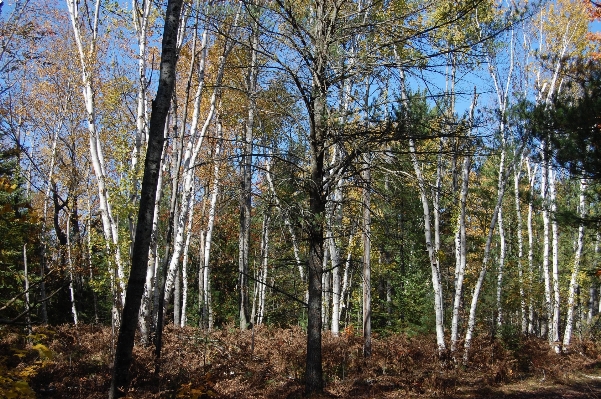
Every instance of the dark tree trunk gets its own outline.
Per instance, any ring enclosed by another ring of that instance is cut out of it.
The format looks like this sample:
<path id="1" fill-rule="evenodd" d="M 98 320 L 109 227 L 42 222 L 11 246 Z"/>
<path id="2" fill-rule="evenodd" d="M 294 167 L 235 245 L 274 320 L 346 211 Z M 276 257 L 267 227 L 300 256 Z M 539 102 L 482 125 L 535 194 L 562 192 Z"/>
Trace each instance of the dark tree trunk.
<path id="1" fill-rule="evenodd" d="M 60 212 L 66 205 L 66 200 L 61 204 L 59 203 L 60 197 L 58 196 L 56 183 L 53 183 L 53 188 L 52 193 L 53 197 L 54 209 L 53 221 L 56 234 L 60 245 L 63 246 L 67 245 L 67 238 L 65 233 L 60 226 L 59 221 L 59 216 Z"/>
<path id="2" fill-rule="evenodd" d="M 172 93 L 174 88 L 177 56 L 176 41 L 182 7 L 183 0 L 168 0 L 163 35 L 159 84 L 156 97 L 152 104 L 152 110 L 149 129 L 149 137 L 143 177 L 135 240 L 133 248 L 131 269 L 126 292 L 126 299 L 117 344 L 109 398 L 111 399 L 125 396 L 128 390 L 129 378 L 129 369 L 132 359 L 132 352 L 140 305 L 144 289 L 146 270 L 148 263 L 148 258 L 157 185 L 163 148 L 165 122 L 169 111 Z"/>
<path id="3" fill-rule="evenodd" d="M 371 337 L 371 212 L 370 208 L 371 204 L 370 190 L 371 180 L 371 167 L 369 158 L 369 154 L 365 155 L 366 161 L 365 170 L 362 172 L 364 181 L 363 200 L 363 243 L 364 247 L 363 262 L 363 325 L 364 347 L 364 357 L 370 357 L 372 352 Z"/>
<path id="4" fill-rule="evenodd" d="M 324 235 L 323 222 L 325 218 L 326 198 L 323 188 L 324 172 L 324 144 L 327 131 L 326 116 L 326 97 L 327 89 L 325 83 L 314 78 L 313 88 L 314 98 L 311 119 L 310 143 L 311 161 L 310 169 L 311 175 L 308 184 L 310 215 L 307 228 L 309 243 L 308 278 L 309 285 L 308 310 L 307 349 L 305 382 L 306 395 L 323 392 L 323 377 L 321 340 L 322 320 L 321 316 L 322 298 L 323 250 Z M 316 67 L 322 73 L 315 76 L 323 77 L 325 73 L 323 67 Z"/>

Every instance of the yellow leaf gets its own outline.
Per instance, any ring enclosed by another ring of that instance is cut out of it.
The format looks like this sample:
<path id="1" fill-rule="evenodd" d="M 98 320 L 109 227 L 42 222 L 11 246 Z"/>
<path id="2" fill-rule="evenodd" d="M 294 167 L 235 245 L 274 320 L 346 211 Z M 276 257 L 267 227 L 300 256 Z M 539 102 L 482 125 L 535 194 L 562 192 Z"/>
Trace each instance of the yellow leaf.
<path id="1" fill-rule="evenodd" d="M 52 354 L 51 352 L 45 345 L 41 344 L 37 344 L 32 347 L 32 348 L 38 351 L 39 354 L 42 359 L 46 359 L 51 360 L 52 358 Z"/>

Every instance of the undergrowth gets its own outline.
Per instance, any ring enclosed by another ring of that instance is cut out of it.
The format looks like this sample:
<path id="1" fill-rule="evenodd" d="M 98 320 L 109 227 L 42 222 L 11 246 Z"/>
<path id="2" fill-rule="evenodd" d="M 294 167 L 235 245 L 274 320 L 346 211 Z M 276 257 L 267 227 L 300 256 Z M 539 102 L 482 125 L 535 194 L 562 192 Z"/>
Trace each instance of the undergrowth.
<path id="1" fill-rule="evenodd" d="M 597 345 L 589 341 L 576 343 L 568 354 L 556 355 L 545 341 L 533 338 L 512 338 L 511 342 L 480 337 L 473 342 L 469 366 L 463 366 L 449 353 L 438 355 L 433 336 L 392 335 L 373 339 L 372 357 L 366 360 L 362 354 L 362 338 L 350 328 L 337 337 L 323 333 L 323 362 L 326 397 L 363 398 L 453 397 L 461 391 L 464 398 L 466 391 L 517 381 L 529 377 L 539 377 L 559 382 L 566 381 L 574 371 L 598 367 L 601 363 L 601 356 Z M 164 345 L 159 377 L 154 375 L 155 363 L 152 347 L 135 346 L 129 398 L 303 398 L 306 336 L 300 328 L 271 328 L 259 326 L 249 331 L 239 331 L 232 327 L 207 333 L 195 328 L 175 328 L 168 326 L 164 336 Z M 52 328 L 37 328 L 29 338 L 16 329 L 0 329 L 0 398 L 105 398 L 110 384 L 110 368 L 114 338 L 109 327 L 68 325 Z"/>

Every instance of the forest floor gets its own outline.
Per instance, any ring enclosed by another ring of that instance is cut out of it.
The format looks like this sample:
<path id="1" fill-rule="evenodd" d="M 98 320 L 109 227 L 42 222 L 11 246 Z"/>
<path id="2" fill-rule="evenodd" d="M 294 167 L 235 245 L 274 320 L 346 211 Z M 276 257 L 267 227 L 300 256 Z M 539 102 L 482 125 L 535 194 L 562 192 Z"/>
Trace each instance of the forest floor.
<path id="1" fill-rule="evenodd" d="M 339 337 L 323 334 L 323 363 L 326 386 L 323 398 L 504 398 L 525 399 L 548 398 L 601 398 L 601 346 L 591 342 L 576 342 L 566 354 L 556 355 L 545 341 L 533 338 L 507 337 L 503 340 L 481 337 L 473 342 L 469 366 L 458 366 L 451 356 L 438 357 L 433 336 L 408 337 L 398 334 L 373 338 L 373 354 L 369 360 L 362 356 L 362 339 L 357 331 L 345 330 Z M 253 331 L 239 331 L 232 326 L 208 333 L 192 328 L 166 328 L 160 373 L 154 374 L 155 363 L 152 346 L 136 345 L 131 373 L 132 380 L 127 398 L 304 398 L 303 378 L 305 355 L 305 335 L 299 327 L 290 329 L 258 327 Z M 66 326 L 38 327 L 28 339 L 20 329 L 0 327 L 0 398 L 106 398 L 110 381 L 110 362 L 114 338 L 109 327 L 89 326 Z"/>

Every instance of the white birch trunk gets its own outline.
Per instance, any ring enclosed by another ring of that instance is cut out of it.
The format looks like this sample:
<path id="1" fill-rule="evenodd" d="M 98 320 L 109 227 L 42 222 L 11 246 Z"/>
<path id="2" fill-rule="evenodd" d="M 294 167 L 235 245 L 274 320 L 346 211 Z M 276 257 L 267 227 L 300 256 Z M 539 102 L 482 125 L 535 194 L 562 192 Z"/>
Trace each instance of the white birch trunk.
<path id="1" fill-rule="evenodd" d="M 222 84 L 227 57 L 232 49 L 235 41 L 229 40 L 226 42 L 223 54 L 219 57 L 217 74 L 214 89 L 210 101 L 209 109 L 203 125 L 198 132 L 197 127 L 199 119 L 201 97 L 203 85 L 203 80 L 199 81 L 196 93 L 192 120 L 190 132 L 190 138 L 187 144 L 183 162 L 184 174 L 183 190 L 181 201 L 181 209 L 178 215 L 173 250 L 169 266 L 165 288 L 165 304 L 169 304 L 170 296 L 175 276 L 175 273 L 184 244 L 184 230 L 190 208 L 191 201 L 193 194 L 193 183 L 196 160 L 209 127 L 212 122 L 216 112 L 216 108 L 221 96 Z M 207 50 L 207 33 L 205 29 L 202 38 L 203 55 L 200 62 L 202 70 L 201 75 L 204 78 L 204 63 L 206 62 Z M 240 13 L 239 7 L 233 23 L 235 27 Z"/>
<path id="2" fill-rule="evenodd" d="M 338 317 L 340 319 L 342 312 L 343 307 L 349 309 L 349 304 L 347 299 L 346 304 L 344 300 L 345 296 L 348 300 L 347 293 L 351 283 L 350 275 L 351 271 L 352 249 L 354 244 L 355 234 L 352 230 L 349 237 L 347 253 L 346 259 L 342 275 L 342 285 L 340 293 L 341 303 L 340 309 Z"/>
<path id="3" fill-rule="evenodd" d="M 332 306 L 330 330 L 333 336 L 338 336 L 340 325 L 341 285 L 341 264 L 340 250 L 336 241 L 334 233 L 334 227 L 340 229 L 342 224 L 342 212 L 341 208 L 342 200 L 342 179 L 338 178 L 334 189 L 332 195 L 327 205 L 326 226 L 326 236 L 325 245 L 329 248 L 331 262 L 332 274 Z M 339 157 L 339 149 L 336 145 L 333 150 L 332 165 L 336 163 Z"/>
<path id="4" fill-rule="evenodd" d="M 467 245 L 466 222 L 466 208 L 469 183 L 469 178 L 471 163 L 471 156 L 465 153 L 462 168 L 462 183 L 459 198 L 459 213 L 457 221 L 457 231 L 455 239 L 456 255 L 455 286 L 455 291 L 453 304 L 451 330 L 451 351 L 455 352 L 458 339 L 459 319 L 459 314 L 463 292 L 463 283 L 467 261 Z M 473 125 L 474 119 L 474 115 L 477 99 L 477 95 L 475 92 L 470 109 L 470 125 Z M 470 131 L 468 131 L 468 140 L 470 137 Z"/>
<path id="5" fill-rule="evenodd" d="M 565 350 L 570 344 L 573 326 L 575 295 L 576 289 L 581 257 L 584 243 L 584 232 L 585 228 L 583 223 L 581 222 L 579 226 L 576 249 L 574 257 L 574 262 L 570 282 L 569 288 L 565 331 L 563 339 L 563 346 Z M 579 211 L 580 218 L 583 219 L 586 215 L 585 193 L 587 184 L 586 179 L 582 178 L 580 180 Z"/>
<path id="6" fill-rule="evenodd" d="M 70 228 L 70 217 L 67 217 L 67 225 L 66 229 L 67 247 L 68 271 L 70 280 L 69 284 L 69 288 L 71 304 L 71 309 L 74 325 L 78 325 L 78 316 L 76 308 L 75 300 L 74 279 L 74 271 L 71 253 L 71 242 L 70 237 L 71 233 Z"/>
<path id="7" fill-rule="evenodd" d="M 421 167 L 417 158 L 414 139 L 409 139 L 409 150 L 412 164 L 417 181 L 423 210 L 424 230 L 425 242 L 431 268 L 431 278 L 434 294 L 434 306 L 436 325 L 436 330 L 437 344 L 439 353 L 445 350 L 446 346 L 444 338 L 444 329 L 442 291 L 442 284 L 439 271 L 438 262 L 438 256 L 432 243 L 431 220 L 430 208 L 426 193 L 426 184 L 422 174 Z M 403 69 L 399 67 L 399 72 L 401 79 L 401 97 L 403 106 L 407 107 L 407 102 L 404 73 Z M 398 55 L 395 55 L 398 62 Z"/>
<path id="8" fill-rule="evenodd" d="M 470 349 L 474 331 L 477 306 L 480 292 L 486 275 L 490 254 L 491 245 L 495 227 L 497 224 L 497 220 L 502 204 L 506 187 L 507 175 L 511 173 L 517 161 L 514 159 L 512 164 L 505 171 L 505 167 L 502 163 L 499 169 L 497 198 L 495 207 L 491 219 L 483 256 L 482 267 L 472 295 L 467 329 L 465 337 L 463 363 L 467 364 Z M 518 151 L 520 158 L 524 148 Z"/>
<path id="9" fill-rule="evenodd" d="M 189 138 L 183 158 L 183 185 L 182 196 L 180 202 L 180 209 L 177 213 L 173 249 L 168 266 L 167 278 L 165 284 L 165 298 L 164 303 L 166 307 L 169 302 L 176 270 L 184 243 L 184 231 L 190 207 L 190 202 L 193 195 L 193 183 L 196 159 L 201 147 L 208 128 L 213 118 L 217 99 L 216 93 L 219 89 L 220 82 L 218 81 L 212 97 L 209 111 L 201 129 L 199 133 L 197 127 L 199 122 L 200 106 L 204 81 L 205 67 L 207 55 L 207 33 L 206 28 L 202 35 L 201 44 L 201 56 L 199 62 L 199 82 L 196 89 L 194 100 L 192 121 L 190 126 Z M 179 170 L 179 161 L 176 167 Z M 180 175 L 177 169 L 175 174 Z M 173 186 L 176 187 L 177 183 L 176 181 Z"/>
<path id="10" fill-rule="evenodd" d="M 463 283 L 465 272 L 467 256 L 466 223 L 465 225 L 466 213 L 466 206 L 469 183 L 469 174 L 471 162 L 471 156 L 465 155 L 462 168 L 462 183 L 459 201 L 460 208 L 457 222 L 458 230 L 456 240 L 456 251 L 458 254 L 458 262 L 456 266 L 455 279 L 455 292 L 453 305 L 451 329 L 451 351 L 455 352 L 458 339 L 459 318 L 459 314 L 463 292 Z"/>
<path id="11" fill-rule="evenodd" d="M 176 328 L 180 326 L 181 316 L 181 271 L 178 266 L 175 272 L 173 302 L 173 323 Z"/>
<path id="12" fill-rule="evenodd" d="M 32 334 L 31 320 L 30 311 L 30 300 L 29 289 L 30 287 L 28 269 L 27 244 L 26 242 L 23 246 L 24 277 L 25 298 L 26 324 L 26 330 L 28 335 Z"/>
<path id="13" fill-rule="evenodd" d="M 497 305 L 497 326 L 500 327 L 503 321 L 502 296 L 504 266 L 506 246 L 505 237 L 505 232 L 503 222 L 503 207 L 501 206 L 498 211 L 498 227 L 500 243 L 499 262 L 497 280 L 496 305 Z M 505 146 L 503 142 L 503 147 L 501 151 L 501 157 L 499 169 L 501 174 L 503 172 L 505 161 Z M 500 175 L 498 179 L 502 179 Z"/>
<path id="14" fill-rule="evenodd" d="M 549 212 L 549 194 L 547 188 L 549 179 L 548 178 L 549 167 L 546 153 L 545 144 L 543 143 L 542 148 L 543 164 L 541 168 L 541 197 L 543 201 L 543 210 L 542 214 L 543 220 L 543 263 L 542 261 L 543 272 L 545 297 L 544 297 L 547 337 L 549 342 L 553 342 L 553 315 L 551 291 L 551 280 L 549 268 L 550 239 L 549 234 L 550 221 Z"/>
<path id="15" fill-rule="evenodd" d="M 531 287 L 534 276 L 534 244 L 533 221 L 533 201 L 535 192 L 534 187 L 537 166 L 536 165 L 533 171 L 531 165 L 529 158 L 527 158 L 526 162 L 529 184 L 528 213 L 527 218 L 528 244 L 528 266 L 529 288 Z M 535 334 L 534 315 L 534 300 L 533 295 L 529 295 L 528 300 L 528 334 Z"/>
<path id="16" fill-rule="evenodd" d="M 211 197 L 209 209 L 206 236 L 205 240 L 204 263 L 204 301 L 208 318 L 208 331 L 212 330 L 214 321 L 211 294 L 210 277 L 211 273 L 210 260 L 210 254 L 216 209 L 216 205 L 219 191 L 219 173 L 221 161 L 220 159 L 223 142 L 222 124 L 217 118 L 217 141 L 214 154 L 214 166 L 213 187 L 211 193 Z"/>
<path id="17" fill-rule="evenodd" d="M 514 198 L 517 226 L 517 236 L 518 254 L 517 261 L 519 285 L 520 303 L 521 325 L 521 331 L 524 336 L 528 331 L 528 322 L 525 293 L 524 284 L 525 284 L 523 266 L 523 247 L 522 218 L 519 194 L 519 184 L 521 173 L 522 158 L 514 172 Z"/>
<path id="18" fill-rule="evenodd" d="M 433 287 L 435 304 L 434 308 L 436 320 L 436 330 L 437 344 L 439 352 L 444 350 L 446 346 L 444 339 L 444 335 L 443 304 L 441 300 L 442 296 L 442 285 L 438 269 L 437 255 L 434 253 L 434 249 L 432 244 L 431 221 L 429 203 L 426 195 L 425 182 L 421 172 L 421 168 L 417 159 L 414 139 L 409 139 L 409 149 L 414 170 L 417 178 L 422 205 L 423 210 L 424 230 L 425 240 L 431 267 L 431 279 Z"/>
<path id="19" fill-rule="evenodd" d="M 257 315 L 258 309 L 258 304 L 257 302 L 259 294 L 260 285 L 262 285 L 261 274 L 263 270 L 259 270 L 253 269 L 253 279 L 254 283 L 252 293 L 252 304 L 250 320 L 253 325 L 257 325 L 258 323 Z M 264 242 L 261 240 L 261 249 Z M 263 238 L 260 239 L 263 240 Z"/>
<path id="20" fill-rule="evenodd" d="M 58 137 L 58 125 L 54 131 L 51 148 L 51 156 L 46 188 L 43 205 L 43 210 L 42 229 L 41 236 L 43 237 L 42 258 L 42 263 L 40 269 L 40 291 L 42 303 L 41 304 L 41 313 L 42 323 L 45 324 L 48 322 L 46 301 L 45 282 L 45 271 L 47 259 L 47 243 L 45 238 L 46 236 L 46 223 L 48 215 L 48 203 L 53 180 L 56 155 L 56 148 Z M 88 196 L 88 204 L 89 202 L 89 194 Z"/>
<path id="21" fill-rule="evenodd" d="M 559 257 L 558 252 L 559 240 L 558 225 L 554 216 L 551 221 L 552 233 L 552 250 L 553 290 L 554 295 L 553 306 L 553 342 L 560 342 L 560 299 L 559 276 Z M 549 186 L 551 207 L 551 211 L 553 215 L 555 214 L 557 209 L 556 200 L 556 195 L 555 182 L 556 174 L 549 164 Z"/>
<path id="22" fill-rule="evenodd" d="M 491 244 L 495 226 L 497 222 L 497 218 L 502 202 L 504 194 L 504 183 L 503 186 L 498 193 L 496 205 L 494 209 L 485 247 L 481 270 L 473 292 L 472 297 L 468 322 L 464 345 L 464 356 L 463 360 L 464 364 L 467 364 L 469 352 L 474 330 L 477 305 L 480 292 L 483 284 L 487 269 L 490 253 Z"/>
<path id="23" fill-rule="evenodd" d="M 265 316 L 266 283 L 267 283 L 268 276 L 269 232 L 270 217 L 267 213 L 264 217 L 262 229 L 261 252 L 261 273 L 259 274 L 258 295 L 258 305 L 257 324 L 262 324 Z"/>
<path id="24" fill-rule="evenodd" d="M 146 95 L 148 82 L 146 76 L 147 41 L 148 29 L 148 21 L 153 2 L 149 0 L 142 0 L 141 7 L 138 0 L 132 0 L 133 21 L 137 36 L 138 46 L 138 79 L 137 102 L 136 127 L 136 134 L 133 153 L 132 151 L 132 169 L 137 172 L 138 161 L 143 143 L 147 141 L 148 129 L 148 115 Z M 137 189 L 137 184 L 134 184 L 134 189 Z"/>
<path id="25" fill-rule="evenodd" d="M 205 231 L 201 229 L 199 236 L 200 247 L 199 250 L 199 259 L 198 288 L 199 292 L 198 297 L 200 319 L 199 323 L 199 327 L 204 329 L 208 329 L 208 312 L 206 306 L 205 300 L 206 296 L 205 287 L 205 273 L 206 271 L 204 267 L 205 237 Z M 204 206 L 206 202 L 203 199 L 203 216 L 204 214 Z"/>
<path id="26" fill-rule="evenodd" d="M 189 251 L 192 232 L 192 226 L 194 211 L 194 196 L 192 196 L 192 201 L 189 212 L 187 225 L 186 232 L 186 239 L 184 248 L 184 252 L 182 264 L 182 291 L 181 314 L 181 318 L 179 322 L 180 327 L 185 327 L 187 323 L 187 314 L 188 284 L 189 286 L 188 277 L 188 273 L 187 268 L 189 256 Z"/>
<path id="27" fill-rule="evenodd" d="M 434 221 L 433 225 L 434 231 L 434 256 L 440 287 L 437 294 L 440 296 L 439 301 L 441 305 L 441 320 L 444 325 L 444 299 L 442 281 L 442 277 L 440 267 L 440 261 L 439 257 L 440 251 L 440 195 L 442 180 L 442 176 L 443 172 L 442 167 L 442 162 L 443 140 L 441 137 L 440 142 L 439 151 L 437 155 L 436 180 L 432 192 L 432 208 Z"/>
<path id="28" fill-rule="evenodd" d="M 510 32 L 510 42 L 508 47 L 510 51 L 509 67 L 504 88 L 501 84 L 501 78 L 498 66 L 490 52 L 487 52 L 488 70 L 494 85 L 497 98 L 497 109 L 499 113 L 499 132 L 501 139 L 501 149 L 498 185 L 504 184 L 502 176 L 504 172 L 506 153 L 506 129 L 505 120 L 513 71 L 514 63 L 514 32 L 512 28 Z M 503 320 L 502 297 L 503 278 L 504 272 L 506 249 L 505 233 L 503 221 L 503 210 L 501 205 L 498 211 L 498 224 L 500 243 L 499 264 L 498 268 L 496 300 L 497 310 L 497 326 L 501 326 Z M 479 20 L 477 22 L 479 29 L 480 27 Z M 502 189 L 498 187 L 498 193 Z"/>
<path id="29" fill-rule="evenodd" d="M 89 50 L 85 51 L 80 26 L 79 2 L 72 0 L 66 0 L 73 30 L 74 36 L 80 59 L 81 65 L 83 89 L 83 94 L 87 115 L 90 151 L 90 156 L 97 182 L 99 201 L 99 207 L 103 224 L 103 233 L 110 253 L 114 255 L 116 274 L 113 278 L 116 282 L 115 287 L 116 291 L 114 295 L 118 306 L 122 307 L 125 301 L 124 295 L 125 289 L 125 279 L 123 267 L 118 241 L 118 232 L 116 223 L 113 217 L 106 185 L 106 177 L 105 164 L 99 134 L 96 125 L 96 114 L 93 81 L 93 76 L 87 60 L 95 58 L 96 52 L 96 44 L 98 29 L 98 21 L 100 10 L 100 0 L 96 0 L 92 23 Z M 109 270 L 113 273 L 110 265 Z"/>
<path id="30" fill-rule="evenodd" d="M 331 273 L 327 269 L 327 264 L 329 260 L 329 251 L 326 245 L 324 245 L 323 253 L 322 270 L 325 270 L 322 274 L 322 307 L 321 311 L 322 325 L 322 330 L 328 330 L 328 325 L 330 313 L 330 291 Z"/>

